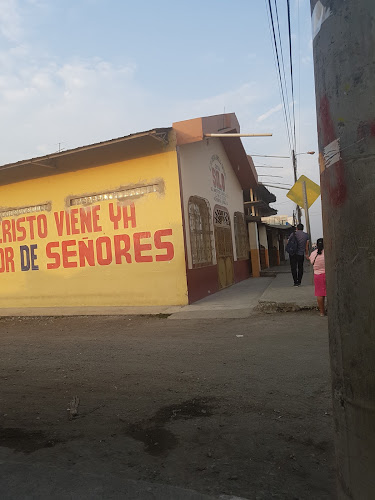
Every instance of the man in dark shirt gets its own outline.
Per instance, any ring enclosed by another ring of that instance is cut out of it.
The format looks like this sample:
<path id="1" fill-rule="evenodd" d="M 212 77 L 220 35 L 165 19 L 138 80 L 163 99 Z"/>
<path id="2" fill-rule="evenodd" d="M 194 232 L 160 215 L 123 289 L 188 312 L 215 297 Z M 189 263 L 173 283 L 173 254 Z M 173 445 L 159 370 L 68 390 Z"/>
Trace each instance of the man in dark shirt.
<path id="1" fill-rule="evenodd" d="M 297 251 L 294 255 L 290 255 L 290 262 L 291 270 L 294 282 L 294 286 L 300 286 L 301 284 L 303 273 L 304 256 L 306 255 L 308 258 L 309 242 L 309 235 L 303 231 L 304 227 L 301 223 L 297 225 L 297 229 L 295 233 L 295 236 L 298 242 Z M 289 239 L 293 236 L 291 235 Z"/>

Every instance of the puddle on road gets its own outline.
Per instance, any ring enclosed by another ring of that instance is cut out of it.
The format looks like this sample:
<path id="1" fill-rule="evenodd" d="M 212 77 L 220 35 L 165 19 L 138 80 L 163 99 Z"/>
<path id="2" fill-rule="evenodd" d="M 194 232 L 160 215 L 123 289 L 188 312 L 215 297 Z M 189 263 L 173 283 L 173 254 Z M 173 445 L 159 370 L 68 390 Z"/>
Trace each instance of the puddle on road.
<path id="1" fill-rule="evenodd" d="M 52 447 L 63 441 L 54 439 L 48 439 L 44 433 L 40 431 L 33 431 L 29 432 L 18 428 L 0 428 L 0 446 L 8 448 L 18 452 L 31 453 L 40 449 Z"/>
<path id="2" fill-rule="evenodd" d="M 214 398 L 196 398 L 180 403 L 166 406 L 159 409 L 150 419 L 144 420 L 128 426 L 125 432 L 129 436 L 136 440 L 143 442 L 145 446 L 144 450 L 151 455 L 161 455 L 176 447 L 178 443 L 177 437 L 170 431 L 164 428 L 165 424 L 173 420 L 182 419 L 186 420 L 196 418 L 208 417 L 212 415 L 213 404 Z"/>

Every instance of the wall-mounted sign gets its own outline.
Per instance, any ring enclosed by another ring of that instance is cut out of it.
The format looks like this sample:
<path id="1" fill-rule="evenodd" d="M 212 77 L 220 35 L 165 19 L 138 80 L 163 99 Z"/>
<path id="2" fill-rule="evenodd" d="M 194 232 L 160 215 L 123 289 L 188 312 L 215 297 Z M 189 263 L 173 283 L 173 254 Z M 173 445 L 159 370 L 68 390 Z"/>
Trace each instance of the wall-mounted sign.
<path id="1" fill-rule="evenodd" d="M 174 246 L 171 240 L 172 234 L 171 228 L 137 232 L 136 204 L 122 205 L 117 202 L 98 204 L 87 207 L 74 207 L 69 209 L 0 220 L 0 273 L 14 273 L 20 271 L 54 270 L 61 268 L 79 268 L 111 265 L 171 261 L 174 257 Z M 110 231 L 103 230 L 105 222 Z"/>
<path id="2" fill-rule="evenodd" d="M 218 155 L 212 155 L 210 162 L 209 167 L 212 177 L 212 185 L 211 189 L 214 194 L 214 199 L 218 204 L 227 205 L 226 180 L 226 174 L 224 166 L 220 159 Z"/>

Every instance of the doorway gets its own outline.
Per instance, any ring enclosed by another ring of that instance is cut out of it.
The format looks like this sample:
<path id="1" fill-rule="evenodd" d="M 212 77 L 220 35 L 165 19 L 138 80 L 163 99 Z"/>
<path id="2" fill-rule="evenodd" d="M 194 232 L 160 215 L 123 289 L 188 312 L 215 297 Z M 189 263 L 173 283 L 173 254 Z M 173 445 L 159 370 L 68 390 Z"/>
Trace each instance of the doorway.
<path id="1" fill-rule="evenodd" d="M 234 264 L 233 249 L 232 234 L 230 222 L 230 217 L 228 211 L 222 207 L 216 206 L 214 210 L 214 228 L 215 242 L 219 288 L 222 289 L 234 284 Z"/>

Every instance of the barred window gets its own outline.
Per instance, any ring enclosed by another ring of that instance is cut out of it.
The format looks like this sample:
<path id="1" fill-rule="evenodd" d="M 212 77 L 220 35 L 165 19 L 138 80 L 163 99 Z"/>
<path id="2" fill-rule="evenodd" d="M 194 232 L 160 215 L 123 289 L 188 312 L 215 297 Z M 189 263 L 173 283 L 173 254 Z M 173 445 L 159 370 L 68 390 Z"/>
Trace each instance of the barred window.
<path id="1" fill-rule="evenodd" d="M 214 211 L 214 221 L 215 225 L 231 226 L 230 225 L 230 219 L 229 214 L 227 211 L 217 207 Z"/>
<path id="2" fill-rule="evenodd" d="M 234 225 L 235 239 L 237 255 L 237 260 L 248 259 L 249 257 L 249 243 L 247 231 L 245 223 L 244 216 L 241 212 L 234 212 Z"/>
<path id="3" fill-rule="evenodd" d="M 202 267 L 212 265 L 213 260 L 212 243 L 212 233 L 210 219 L 210 208 L 207 200 L 193 195 L 189 200 L 189 204 L 188 208 L 189 214 L 190 240 L 193 268 Z"/>

